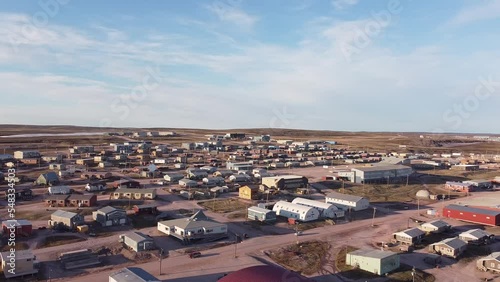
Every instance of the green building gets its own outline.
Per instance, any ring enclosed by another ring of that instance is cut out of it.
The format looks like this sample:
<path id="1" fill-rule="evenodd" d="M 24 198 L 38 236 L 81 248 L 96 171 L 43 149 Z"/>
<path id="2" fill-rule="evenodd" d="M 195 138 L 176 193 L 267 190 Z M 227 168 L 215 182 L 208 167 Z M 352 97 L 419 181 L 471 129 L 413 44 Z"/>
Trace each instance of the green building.
<path id="1" fill-rule="evenodd" d="M 346 264 L 350 265 L 369 272 L 379 275 L 384 275 L 399 268 L 400 264 L 400 259 L 398 254 L 392 252 L 377 250 L 358 250 L 351 252 L 346 255 Z"/>

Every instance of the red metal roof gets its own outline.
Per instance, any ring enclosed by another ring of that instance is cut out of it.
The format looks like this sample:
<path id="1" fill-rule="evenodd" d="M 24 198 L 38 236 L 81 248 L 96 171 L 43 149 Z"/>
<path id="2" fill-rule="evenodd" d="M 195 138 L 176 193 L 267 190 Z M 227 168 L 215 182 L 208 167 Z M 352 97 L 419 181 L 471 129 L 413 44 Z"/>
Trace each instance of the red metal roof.
<path id="1" fill-rule="evenodd" d="M 218 280 L 218 282 L 293 282 L 313 282 L 313 280 L 300 275 L 296 273 L 280 267 L 276 266 L 264 265 L 254 266 L 242 269 L 238 271 L 232 273 Z"/>

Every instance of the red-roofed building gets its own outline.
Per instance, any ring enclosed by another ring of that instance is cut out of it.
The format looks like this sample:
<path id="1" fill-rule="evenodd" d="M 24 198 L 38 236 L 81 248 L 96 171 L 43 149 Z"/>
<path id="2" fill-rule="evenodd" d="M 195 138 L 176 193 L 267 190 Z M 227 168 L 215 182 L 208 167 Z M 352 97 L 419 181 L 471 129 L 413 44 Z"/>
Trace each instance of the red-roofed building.
<path id="1" fill-rule="evenodd" d="M 261 265 L 259 266 L 254 266 L 245 268 L 229 274 L 226 276 L 218 280 L 218 282 L 272 282 L 281 281 L 285 282 L 289 281 L 298 282 L 313 282 L 314 280 L 305 277 L 299 274 L 286 269 L 281 267 L 268 265 Z"/>

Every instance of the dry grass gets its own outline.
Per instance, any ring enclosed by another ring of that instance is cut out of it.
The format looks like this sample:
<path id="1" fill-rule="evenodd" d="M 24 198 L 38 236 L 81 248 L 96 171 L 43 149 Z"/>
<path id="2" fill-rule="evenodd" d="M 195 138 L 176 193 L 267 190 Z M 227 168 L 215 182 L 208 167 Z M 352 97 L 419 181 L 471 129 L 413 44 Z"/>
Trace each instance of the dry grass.
<path id="1" fill-rule="evenodd" d="M 336 256 L 335 267 L 336 265 L 337 270 L 342 272 L 351 270 L 354 269 L 350 266 L 346 264 L 346 254 L 359 249 L 351 246 L 343 246 Z"/>
<path id="2" fill-rule="evenodd" d="M 67 244 L 71 244 L 84 241 L 88 240 L 84 238 L 83 238 L 73 235 L 53 235 L 45 238 L 45 239 L 42 243 L 38 245 L 38 249 L 51 247 L 63 245 Z"/>
<path id="3" fill-rule="evenodd" d="M 324 262 L 324 260 L 328 253 L 330 248 L 329 243 L 320 241 L 310 241 L 306 242 L 302 242 L 299 244 L 293 244 L 283 248 L 269 252 L 269 257 L 278 263 L 291 270 L 307 275 L 311 275 L 320 271 Z"/>
<path id="4" fill-rule="evenodd" d="M 243 202 L 238 199 L 225 199 L 223 200 L 211 200 L 197 203 L 199 205 L 214 212 L 221 213 L 227 213 L 237 211 L 241 211 L 247 209 L 251 205 Z"/>
<path id="5" fill-rule="evenodd" d="M 55 211 L 37 210 L 39 211 L 17 211 L 16 214 L 16 218 L 30 220 L 48 220 L 51 218 L 51 214 Z"/>
<path id="6" fill-rule="evenodd" d="M 29 249 L 29 245 L 27 243 L 23 242 L 16 242 L 16 243 L 15 247 L 14 247 L 16 251 L 27 250 Z M 12 246 L 6 245 L 0 249 L 1 252 L 5 252 L 10 251 L 11 247 Z"/>
<path id="7" fill-rule="evenodd" d="M 407 282 L 415 281 L 428 282 L 434 282 L 436 278 L 432 275 L 418 269 L 415 269 L 415 280 L 413 280 L 412 271 L 413 267 L 403 264 L 401 264 L 400 268 L 397 269 L 396 272 L 389 274 L 390 281 Z"/>
<path id="8" fill-rule="evenodd" d="M 406 186 L 405 184 L 392 184 L 388 185 L 384 184 L 367 184 L 363 185 L 359 185 L 344 189 L 338 191 L 342 193 L 356 195 L 366 197 L 372 202 L 407 202 L 416 200 L 416 194 L 419 190 L 426 189 L 430 190 L 431 194 L 442 194 L 442 192 L 437 186 L 439 185 L 428 185 L 425 187 L 419 184 L 414 184 Z"/>

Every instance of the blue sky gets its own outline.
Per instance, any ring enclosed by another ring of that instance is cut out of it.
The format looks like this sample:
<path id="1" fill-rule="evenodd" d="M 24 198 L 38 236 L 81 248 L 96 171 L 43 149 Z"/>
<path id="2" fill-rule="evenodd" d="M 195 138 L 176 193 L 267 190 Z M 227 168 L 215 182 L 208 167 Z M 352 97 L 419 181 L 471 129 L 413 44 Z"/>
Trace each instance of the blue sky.
<path id="1" fill-rule="evenodd" d="M 500 132 L 500 68 L 500 36 L 500 0 L 424 1 L 400 0 L 279 0 L 266 2 L 242 0 L 193 1 L 102 1 L 46 0 L 42 1 L 3 1 L 0 10 L 0 94 L 1 100 L 0 123 L 39 124 L 70 124 L 87 126 L 225 128 L 273 127 L 357 131 Z"/>

